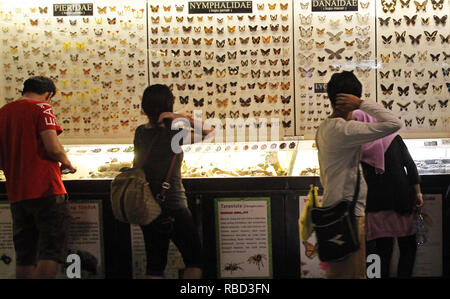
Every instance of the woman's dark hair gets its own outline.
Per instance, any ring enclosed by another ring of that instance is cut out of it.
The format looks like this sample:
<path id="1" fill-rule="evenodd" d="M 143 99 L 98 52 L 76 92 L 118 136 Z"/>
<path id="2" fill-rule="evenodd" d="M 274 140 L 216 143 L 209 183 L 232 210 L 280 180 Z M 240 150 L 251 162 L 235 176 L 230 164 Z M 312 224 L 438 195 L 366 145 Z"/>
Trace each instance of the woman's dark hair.
<path id="1" fill-rule="evenodd" d="M 336 98 L 337 94 L 341 93 L 345 93 L 354 95 L 361 98 L 362 92 L 362 85 L 353 72 L 347 71 L 342 72 L 333 74 L 327 85 L 327 92 L 332 106 L 334 109 L 336 102 Z"/>
<path id="2" fill-rule="evenodd" d="M 34 93 L 41 95 L 47 92 L 48 92 L 52 93 L 52 97 L 56 92 L 56 87 L 53 81 L 49 78 L 41 76 L 34 76 L 29 78 L 24 82 L 24 87 L 22 93 L 22 95 L 29 92 Z"/>
<path id="3" fill-rule="evenodd" d="M 168 86 L 159 84 L 154 84 L 156 85 L 151 85 L 146 88 L 143 94 L 141 107 L 149 119 L 152 126 L 157 127 L 157 122 L 161 113 L 166 112 L 173 112 L 174 97 L 171 91 Z"/>

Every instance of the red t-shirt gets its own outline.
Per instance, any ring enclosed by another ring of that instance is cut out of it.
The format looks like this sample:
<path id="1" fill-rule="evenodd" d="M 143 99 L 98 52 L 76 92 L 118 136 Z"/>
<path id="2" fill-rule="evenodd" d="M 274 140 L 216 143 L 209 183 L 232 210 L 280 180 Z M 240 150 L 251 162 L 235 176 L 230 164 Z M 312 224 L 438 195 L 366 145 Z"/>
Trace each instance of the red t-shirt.
<path id="1" fill-rule="evenodd" d="M 5 105 L 0 110 L 0 162 L 6 177 L 6 185 L 9 201 L 11 203 L 66 193 L 61 177 L 61 173 L 59 163 L 52 160 L 48 157 L 39 133 L 45 130 L 56 130 L 58 135 L 62 132 L 61 128 L 58 124 L 54 115 L 51 105 L 45 102 L 38 101 L 27 99 L 15 101 Z"/>

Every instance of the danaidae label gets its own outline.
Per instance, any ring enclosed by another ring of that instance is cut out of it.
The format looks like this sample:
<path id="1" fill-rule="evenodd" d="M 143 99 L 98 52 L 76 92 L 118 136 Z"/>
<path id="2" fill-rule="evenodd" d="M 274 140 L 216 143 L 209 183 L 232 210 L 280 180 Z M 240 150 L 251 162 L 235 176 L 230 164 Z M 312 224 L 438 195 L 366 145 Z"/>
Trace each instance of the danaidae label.
<path id="1" fill-rule="evenodd" d="M 69 4 L 53 4 L 53 16 L 93 16 L 93 3 L 82 3 L 74 4 L 76 3 L 73 3 Z"/>
<path id="2" fill-rule="evenodd" d="M 229 14 L 234 13 L 253 13 L 253 1 L 193 1 L 189 3 L 189 14 L 216 14 L 225 13 Z"/>
<path id="3" fill-rule="evenodd" d="M 320 12 L 327 11 L 325 12 L 340 11 L 358 11 L 358 0 L 312 0 L 312 11 L 315 12 Z"/>

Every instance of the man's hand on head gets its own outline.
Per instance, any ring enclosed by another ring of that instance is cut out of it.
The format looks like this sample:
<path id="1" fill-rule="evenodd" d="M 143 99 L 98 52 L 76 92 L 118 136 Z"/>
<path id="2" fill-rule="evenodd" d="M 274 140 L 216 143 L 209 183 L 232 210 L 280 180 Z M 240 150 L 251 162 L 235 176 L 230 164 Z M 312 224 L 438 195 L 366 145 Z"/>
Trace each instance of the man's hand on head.
<path id="1" fill-rule="evenodd" d="M 346 94 L 342 93 L 337 95 L 336 100 L 336 109 L 345 112 L 350 112 L 354 110 L 359 109 L 360 106 L 363 101 L 358 97 L 350 94 Z"/>

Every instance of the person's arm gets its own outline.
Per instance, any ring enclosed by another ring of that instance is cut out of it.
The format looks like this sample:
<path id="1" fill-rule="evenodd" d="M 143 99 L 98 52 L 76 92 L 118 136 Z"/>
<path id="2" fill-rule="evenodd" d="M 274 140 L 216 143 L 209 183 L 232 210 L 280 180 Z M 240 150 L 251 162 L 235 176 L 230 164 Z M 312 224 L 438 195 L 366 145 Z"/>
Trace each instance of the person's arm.
<path id="1" fill-rule="evenodd" d="M 189 115 L 185 114 L 176 113 L 170 112 L 165 112 L 160 115 L 158 123 L 163 123 L 165 118 L 166 119 L 171 119 L 172 121 L 180 118 L 181 119 L 186 119 L 189 123 L 189 124 L 192 129 L 190 133 L 189 143 L 191 144 L 196 142 L 199 141 L 203 141 L 206 137 L 214 132 L 214 128 L 208 129 L 206 129 L 204 124 L 202 121 L 196 120 Z M 198 135 L 201 138 L 197 138 Z"/>
<path id="2" fill-rule="evenodd" d="M 406 168 L 409 181 L 410 185 L 414 187 L 416 194 L 417 201 L 416 202 L 416 207 L 423 207 L 424 204 L 423 197 L 420 186 L 420 177 L 415 163 L 411 156 L 407 147 L 403 140 L 397 136 L 399 139 L 399 146 L 401 151 L 402 157 L 402 163 Z"/>
<path id="3" fill-rule="evenodd" d="M 424 206 L 423 194 L 421 192 L 420 184 L 415 184 L 414 186 L 416 193 L 417 200 L 416 207 L 418 207 L 419 208 Z"/>
<path id="4" fill-rule="evenodd" d="M 338 127 L 335 133 L 339 135 L 335 137 L 339 139 L 342 147 L 355 147 L 391 134 L 399 130 L 402 126 L 401 122 L 393 113 L 372 101 L 363 101 L 355 96 L 344 94 L 337 97 L 336 108 L 340 105 L 349 105 L 350 110 L 360 109 L 366 112 L 377 120 L 377 122 L 371 123 L 362 122 L 350 120 L 342 124 L 342 126 Z"/>
<path id="5" fill-rule="evenodd" d="M 63 147 L 60 143 L 58 139 L 56 131 L 51 129 L 49 130 L 44 130 L 39 133 L 43 143 L 44 147 L 49 158 L 54 161 L 61 163 L 61 169 L 63 170 L 68 169 L 71 173 L 75 173 L 77 169 L 73 166 L 67 156 L 65 151 Z"/>

